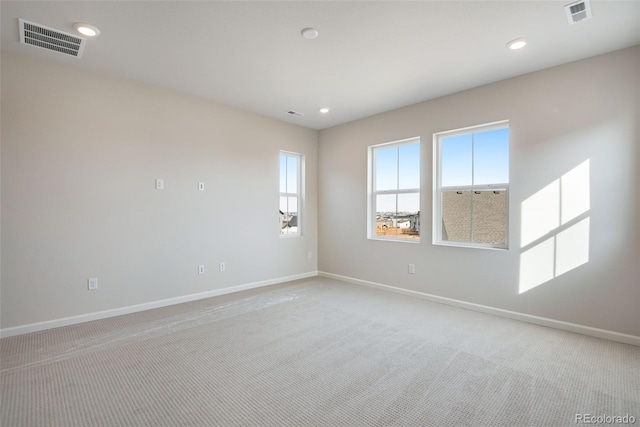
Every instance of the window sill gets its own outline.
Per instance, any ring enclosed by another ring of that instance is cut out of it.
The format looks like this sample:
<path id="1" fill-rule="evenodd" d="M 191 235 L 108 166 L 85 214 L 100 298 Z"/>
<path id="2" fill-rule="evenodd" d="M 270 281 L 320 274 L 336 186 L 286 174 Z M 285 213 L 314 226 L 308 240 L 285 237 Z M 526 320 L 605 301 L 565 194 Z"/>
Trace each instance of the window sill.
<path id="1" fill-rule="evenodd" d="M 495 250 L 502 251 L 509 250 L 508 246 L 502 246 L 482 244 L 478 244 L 463 242 L 456 242 L 440 241 L 431 243 L 435 246 L 442 246 L 457 247 L 475 249 L 482 249 Z"/>
<path id="2" fill-rule="evenodd" d="M 412 244 L 420 243 L 420 239 L 405 239 L 401 238 L 385 237 L 368 237 L 368 240 L 383 241 L 389 242 L 408 243 L 414 243 Z"/>

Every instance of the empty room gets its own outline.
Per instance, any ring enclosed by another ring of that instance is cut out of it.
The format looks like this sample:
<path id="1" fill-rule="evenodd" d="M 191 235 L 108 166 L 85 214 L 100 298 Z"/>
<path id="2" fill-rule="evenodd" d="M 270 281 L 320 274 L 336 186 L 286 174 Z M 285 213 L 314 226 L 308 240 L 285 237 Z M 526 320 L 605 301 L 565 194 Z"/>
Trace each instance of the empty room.
<path id="1" fill-rule="evenodd" d="M 506 426 L 640 425 L 640 1 L 564 1 L 1 1 L 0 280 L 0 426 Z"/>

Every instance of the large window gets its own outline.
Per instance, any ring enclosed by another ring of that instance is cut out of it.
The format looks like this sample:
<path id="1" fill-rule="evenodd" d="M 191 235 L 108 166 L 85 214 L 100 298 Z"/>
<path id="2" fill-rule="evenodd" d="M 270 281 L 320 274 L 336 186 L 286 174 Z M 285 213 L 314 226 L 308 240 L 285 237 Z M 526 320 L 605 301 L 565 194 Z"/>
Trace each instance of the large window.
<path id="1" fill-rule="evenodd" d="M 508 248 L 509 145 L 509 130 L 507 121 L 453 131 L 434 134 L 434 223 L 433 236 L 434 244 L 499 248 Z"/>
<path id="2" fill-rule="evenodd" d="M 279 161 L 280 166 L 279 203 L 280 227 L 280 235 L 287 236 L 295 236 L 301 234 L 301 229 L 303 193 L 303 159 L 302 155 L 288 152 L 280 152 Z"/>
<path id="3" fill-rule="evenodd" d="M 369 193 L 368 238 L 410 241 L 419 241 L 420 228 L 420 141 L 416 137 L 411 139 L 369 147 Z"/>

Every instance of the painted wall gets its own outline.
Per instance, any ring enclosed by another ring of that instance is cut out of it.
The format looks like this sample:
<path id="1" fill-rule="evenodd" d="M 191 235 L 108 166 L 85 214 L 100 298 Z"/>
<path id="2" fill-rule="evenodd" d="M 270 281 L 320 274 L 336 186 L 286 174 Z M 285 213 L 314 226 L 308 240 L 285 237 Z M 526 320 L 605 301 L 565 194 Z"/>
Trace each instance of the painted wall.
<path id="1" fill-rule="evenodd" d="M 2 53 L 2 158 L 1 325 L 3 329 L 210 291 L 240 285 L 315 272 L 317 268 L 317 132 L 179 94 L 25 57 Z M 278 192 L 279 150 L 298 152 L 306 156 L 306 218 L 303 238 L 279 238 Z M 99 290 L 87 291 L 87 278 L 99 277 Z M 165 190 L 155 190 L 155 178 L 163 178 Z M 220 274 L 217 263 L 226 261 L 226 271 Z M 206 266 L 205 275 L 197 275 L 200 263 Z M 198 192 L 199 181 L 205 182 L 205 192 Z"/>
<path id="2" fill-rule="evenodd" d="M 12 54 L 2 53 L 1 237 L 0 328 L 5 329 L 259 282 L 322 271 L 455 299 L 638 336 L 640 332 L 640 46 L 504 81 L 321 131 L 317 132 L 183 95 Z M 510 250 L 504 251 L 432 246 L 432 133 L 504 119 L 511 122 Z M 367 146 L 417 136 L 422 138 L 422 241 L 418 244 L 384 242 L 366 239 Z M 549 190 L 588 165 L 589 207 L 580 215 L 523 245 L 534 226 L 524 210 Z M 304 153 L 307 167 L 305 231 L 302 238 L 282 239 L 277 235 L 278 150 Z M 523 292 L 530 269 L 546 271 L 569 253 L 586 253 L 588 260 Z M 99 290 L 87 292 L 87 277 L 99 277 Z M 164 178 L 165 190 L 154 190 L 155 178 Z M 416 264 L 416 275 L 407 274 L 407 263 Z M 218 262 L 226 261 L 227 272 L 217 272 Z M 206 265 L 206 275 L 197 275 L 198 264 Z M 197 192 L 197 182 L 205 182 L 206 192 Z"/>
<path id="3" fill-rule="evenodd" d="M 320 271 L 497 308 L 633 335 L 640 336 L 640 203 L 639 148 L 640 46 L 491 84 L 321 131 L 319 146 L 319 236 Z M 507 119 L 511 122 L 509 251 L 436 246 L 431 243 L 433 163 L 432 134 Z M 418 136 L 422 142 L 422 193 L 421 197 L 422 233 L 420 244 L 367 240 L 367 146 Z M 564 218 L 558 206 L 566 207 L 578 203 L 575 218 Z M 541 232 L 543 216 L 554 215 L 558 224 Z M 416 264 L 416 275 L 408 275 L 407 264 Z"/>

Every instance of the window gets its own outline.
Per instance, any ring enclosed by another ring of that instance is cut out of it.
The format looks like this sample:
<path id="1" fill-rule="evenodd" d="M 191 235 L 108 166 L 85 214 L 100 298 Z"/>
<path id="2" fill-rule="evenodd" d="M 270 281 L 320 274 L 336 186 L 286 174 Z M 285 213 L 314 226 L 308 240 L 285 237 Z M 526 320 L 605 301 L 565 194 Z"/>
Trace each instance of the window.
<path id="1" fill-rule="evenodd" d="M 369 187 L 368 238 L 419 242 L 420 229 L 420 141 L 416 137 L 411 139 L 369 147 Z"/>
<path id="2" fill-rule="evenodd" d="M 434 198 L 434 217 L 433 234 L 434 244 L 480 247 L 508 248 L 508 203 L 509 181 L 509 132 L 508 121 L 459 130 L 434 134 L 434 181 L 435 185 Z"/>
<path id="3" fill-rule="evenodd" d="M 303 198 L 303 185 L 302 181 L 303 175 L 303 157 L 299 154 L 284 152 L 280 152 L 279 160 L 280 164 L 280 182 L 279 186 L 280 190 L 279 206 L 280 226 L 280 235 L 295 236 L 299 236 L 301 228 L 301 217 Z"/>

